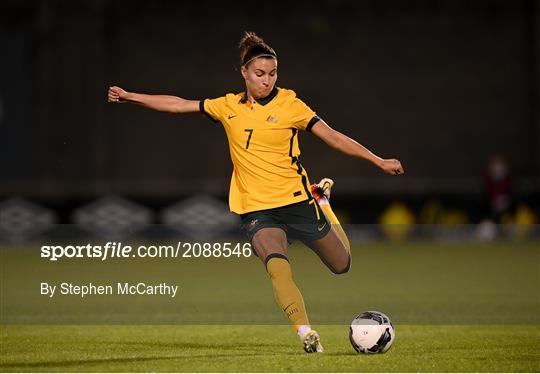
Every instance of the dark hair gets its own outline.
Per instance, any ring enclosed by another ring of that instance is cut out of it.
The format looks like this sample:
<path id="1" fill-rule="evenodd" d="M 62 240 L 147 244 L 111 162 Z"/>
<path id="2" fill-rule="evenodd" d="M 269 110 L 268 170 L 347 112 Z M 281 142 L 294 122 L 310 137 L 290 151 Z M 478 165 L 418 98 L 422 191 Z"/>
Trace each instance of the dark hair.
<path id="1" fill-rule="evenodd" d="M 240 62 L 241 66 L 244 66 L 253 60 L 258 57 L 273 58 L 277 59 L 277 55 L 275 51 L 258 36 L 253 32 L 249 31 L 245 31 L 239 43 L 240 55 Z"/>

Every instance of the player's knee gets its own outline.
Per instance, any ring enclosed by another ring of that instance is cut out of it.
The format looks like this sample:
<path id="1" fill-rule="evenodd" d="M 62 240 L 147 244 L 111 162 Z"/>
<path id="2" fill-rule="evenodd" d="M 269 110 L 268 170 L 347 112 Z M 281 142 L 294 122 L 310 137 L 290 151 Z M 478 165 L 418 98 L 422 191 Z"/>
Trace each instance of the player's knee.
<path id="1" fill-rule="evenodd" d="M 272 253 L 266 257 L 265 262 L 266 269 L 268 274 L 272 280 L 279 279 L 288 278 L 292 277 L 290 265 L 288 259 L 285 255 L 278 253 Z"/>
<path id="2" fill-rule="evenodd" d="M 350 269 L 351 265 L 351 257 L 348 255 L 347 254 L 347 259 L 341 264 L 340 265 L 342 266 L 332 267 L 331 270 L 332 272 L 337 275 L 343 274 L 347 273 Z"/>

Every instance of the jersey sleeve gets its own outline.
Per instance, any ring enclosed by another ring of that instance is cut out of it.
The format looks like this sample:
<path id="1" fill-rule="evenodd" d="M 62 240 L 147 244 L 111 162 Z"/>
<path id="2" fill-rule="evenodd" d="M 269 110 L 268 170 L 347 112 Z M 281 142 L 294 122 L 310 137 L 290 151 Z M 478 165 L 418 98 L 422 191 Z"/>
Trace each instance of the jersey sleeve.
<path id="1" fill-rule="evenodd" d="M 307 131 L 311 131 L 312 126 L 320 119 L 314 111 L 300 99 L 295 98 L 292 103 L 291 107 L 292 121 L 293 127 L 298 129 Z"/>
<path id="2" fill-rule="evenodd" d="M 210 118 L 214 123 L 220 122 L 225 115 L 226 99 L 224 95 L 223 97 L 219 97 L 214 99 L 205 99 L 201 100 L 199 104 L 199 108 L 200 112 L 204 114 Z"/>

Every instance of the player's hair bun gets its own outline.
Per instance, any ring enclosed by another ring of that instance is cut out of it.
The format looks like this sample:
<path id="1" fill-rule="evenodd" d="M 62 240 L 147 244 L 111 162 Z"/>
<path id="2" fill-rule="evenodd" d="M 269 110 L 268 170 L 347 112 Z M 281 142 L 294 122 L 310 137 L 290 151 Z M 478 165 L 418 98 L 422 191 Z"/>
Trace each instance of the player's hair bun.
<path id="1" fill-rule="evenodd" d="M 256 45 L 260 44 L 264 44 L 264 43 L 263 39 L 256 35 L 256 33 L 251 31 L 244 31 L 243 35 L 239 43 L 239 46 L 240 50 L 246 50 Z"/>
<path id="2" fill-rule="evenodd" d="M 254 59 L 258 57 L 264 57 L 277 58 L 276 52 L 267 44 L 264 41 L 261 37 L 257 36 L 255 32 L 249 31 L 244 31 L 239 43 L 240 55 L 240 62 L 242 66 L 247 64 Z"/>

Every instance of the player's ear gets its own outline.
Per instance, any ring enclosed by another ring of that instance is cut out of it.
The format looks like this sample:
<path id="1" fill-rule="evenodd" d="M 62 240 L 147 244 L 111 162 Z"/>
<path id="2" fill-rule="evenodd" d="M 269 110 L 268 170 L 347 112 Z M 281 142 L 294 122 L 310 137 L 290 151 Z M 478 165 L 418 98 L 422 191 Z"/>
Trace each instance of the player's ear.
<path id="1" fill-rule="evenodd" d="M 242 75 L 244 79 L 247 79 L 247 68 L 244 66 L 242 66 L 240 70 Z"/>

